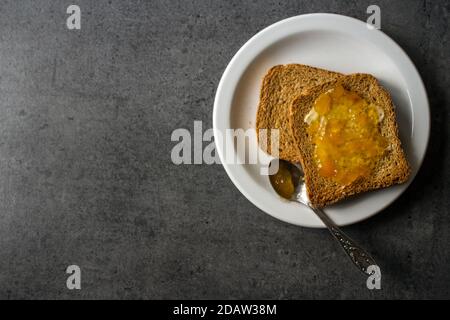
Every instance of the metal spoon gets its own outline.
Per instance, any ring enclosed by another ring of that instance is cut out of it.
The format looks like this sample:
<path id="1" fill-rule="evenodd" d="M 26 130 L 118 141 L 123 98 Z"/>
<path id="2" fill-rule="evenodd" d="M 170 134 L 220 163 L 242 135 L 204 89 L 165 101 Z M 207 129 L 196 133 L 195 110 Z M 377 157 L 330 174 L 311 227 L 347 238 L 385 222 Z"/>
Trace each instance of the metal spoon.
<path id="1" fill-rule="evenodd" d="M 282 197 L 288 200 L 298 202 L 312 209 L 326 226 L 332 235 L 339 243 L 350 258 L 353 263 L 357 266 L 359 270 L 366 274 L 369 274 L 368 267 L 372 265 L 375 266 L 377 265 L 375 261 L 363 248 L 358 245 L 348 236 L 329 218 L 325 212 L 320 209 L 313 206 L 310 201 L 307 192 L 305 183 L 303 170 L 300 165 L 295 164 L 279 159 L 275 159 L 270 162 L 269 168 L 273 165 L 274 161 L 279 161 L 279 166 L 276 173 L 269 175 L 270 182 L 275 191 Z"/>

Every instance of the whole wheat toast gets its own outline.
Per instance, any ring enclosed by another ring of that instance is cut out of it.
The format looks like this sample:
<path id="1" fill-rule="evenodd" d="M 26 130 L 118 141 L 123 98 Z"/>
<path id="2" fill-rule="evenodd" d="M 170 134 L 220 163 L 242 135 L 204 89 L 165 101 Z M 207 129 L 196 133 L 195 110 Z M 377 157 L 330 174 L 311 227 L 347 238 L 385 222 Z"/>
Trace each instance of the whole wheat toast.
<path id="1" fill-rule="evenodd" d="M 279 65 L 272 67 L 264 77 L 260 94 L 260 100 L 257 113 L 256 122 L 256 128 L 258 135 L 260 129 L 279 129 L 279 158 L 293 162 L 300 162 L 300 155 L 291 135 L 291 131 L 289 127 L 289 108 L 295 98 L 304 90 L 322 83 L 337 79 L 342 75 L 338 73 L 313 67 L 300 64 L 289 64 L 285 65 Z M 267 134 L 267 153 L 272 154 L 271 146 L 270 134 Z"/>
<path id="2" fill-rule="evenodd" d="M 352 195 L 405 182 L 409 177 L 410 169 L 400 142 L 393 103 L 389 94 L 378 82 L 376 78 L 367 74 L 352 74 L 311 88 L 300 95 L 294 100 L 289 109 L 289 121 L 291 132 L 305 174 L 305 181 L 309 197 L 313 205 L 317 207 L 323 207 L 339 201 Z M 320 94 L 334 88 L 339 81 L 345 89 L 355 92 L 360 96 L 382 108 L 384 116 L 379 126 L 381 135 L 389 141 L 388 149 L 382 158 L 377 162 L 373 171 L 368 177 L 361 177 L 350 184 L 345 186 L 338 184 L 331 179 L 322 177 L 318 172 L 318 168 L 314 158 L 314 146 L 307 132 L 307 126 L 304 119 L 313 106 L 315 101 Z"/>

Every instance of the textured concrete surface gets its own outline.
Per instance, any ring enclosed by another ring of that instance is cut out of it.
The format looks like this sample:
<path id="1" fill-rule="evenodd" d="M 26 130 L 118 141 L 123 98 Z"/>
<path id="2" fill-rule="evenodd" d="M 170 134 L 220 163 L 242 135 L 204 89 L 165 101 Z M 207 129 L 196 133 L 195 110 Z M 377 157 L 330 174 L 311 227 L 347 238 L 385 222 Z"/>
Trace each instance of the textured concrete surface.
<path id="1" fill-rule="evenodd" d="M 418 67 L 429 93 L 432 116 L 431 140 L 424 166 L 411 186 L 399 200 L 373 219 L 345 229 L 375 255 L 383 268 L 382 290 L 375 292 L 366 289 L 364 280 L 352 267 L 324 230 L 311 230 L 282 223 L 261 212 L 242 196 L 219 165 L 174 166 L 170 160 L 171 132 L 180 126 L 192 130 L 194 120 L 201 120 L 210 128 L 214 94 L 222 72 L 233 55 L 247 39 L 264 27 L 289 16 L 313 12 L 334 12 L 366 20 L 366 7 L 374 1 L 75 1 L 82 9 L 81 31 L 69 31 L 66 27 L 66 8 L 72 1 L 10 1 L 0 3 L 0 298 L 338 298 L 450 298 L 450 245 L 449 100 L 449 22 L 450 6 L 447 1 L 375 1 L 382 9 L 382 29 L 403 47 Z M 76 264 L 82 268 L 82 288 L 79 292 L 66 289 L 66 266 Z"/>

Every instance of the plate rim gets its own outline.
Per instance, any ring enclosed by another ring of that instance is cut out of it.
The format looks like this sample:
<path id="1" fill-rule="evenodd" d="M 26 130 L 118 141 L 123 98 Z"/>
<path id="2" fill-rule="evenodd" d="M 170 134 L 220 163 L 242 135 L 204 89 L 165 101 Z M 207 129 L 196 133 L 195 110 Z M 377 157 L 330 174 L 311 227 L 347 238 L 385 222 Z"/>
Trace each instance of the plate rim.
<path id="1" fill-rule="evenodd" d="M 213 110 L 213 127 L 214 139 L 216 146 L 216 151 L 227 174 L 233 183 L 242 194 L 254 205 L 267 214 L 278 220 L 295 225 L 312 228 L 324 228 L 323 223 L 316 224 L 300 223 L 278 216 L 273 215 L 260 205 L 259 201 L 249 193 L 236 176 L 229 164 L 224 161 L 223 148 L 223 144 L 220 138 L 219 127 L 218 110 L 225 88 L 232 93 L 229 97 L 229 101 L 228 106 L 231 111 L 233 96 L 240 79 L 248 67 L 261 52 L 280 39 L 278 38 L 273 39 L 264 45 L 260 44 L 258 51 L 257 41 L 262 37 L 278 28 L 286 24 L 303 20 L 318 18 L 318 19 L 329 18 L 340 20 L 345 23 L 349 23 L 358 24 L 369 30 L 366 23 L 358 19 L 343 15 L 331 13 L 309 13 L 290 17 L 271 24 L 255 34 L 237 51 L 228 64 L 223 73 L 216 91 Z M 421 135 L 425 137 L 424 141 L 423 152 L 419 155 L 415 170 L 413 171 L 409 180 L 404 185 L 403 189 L 392 199 L 385 202 L 382 206 L 371 213 L 346 223 L 339 223 L 340 227 L 357 223 L 372 217 L 386 208 L 399 198 L 408 188 L 416 176 L 422 165 L 428 149 L 431 123 L 429 101 L 425 85 L 421 76 L 412 60 L 404 50 L 391 38 L 386 34 L 380 30 L 373 29 L 369 31 L 390 45 L 390 50 L 397 50 L 397 56 L 403 58 L 410 70 L 414 75 L 426 105 L 424 109 L 425 117 L 423 120 L 423 124 L 426 130 Z M 234 74 L 230 84 L 230 78 L 233 68 L 239 67 L 238 62 L 242 66 Z M 287 37 L 301 31 L 297 29 L 283 36 Z M 246 50 L 251 50 L 247 55 L 246 59 L 241 59 Z M 225 129 L 232 126 L 225 126 Z M 414 114 L 414 107 L 412 110 Z"/>

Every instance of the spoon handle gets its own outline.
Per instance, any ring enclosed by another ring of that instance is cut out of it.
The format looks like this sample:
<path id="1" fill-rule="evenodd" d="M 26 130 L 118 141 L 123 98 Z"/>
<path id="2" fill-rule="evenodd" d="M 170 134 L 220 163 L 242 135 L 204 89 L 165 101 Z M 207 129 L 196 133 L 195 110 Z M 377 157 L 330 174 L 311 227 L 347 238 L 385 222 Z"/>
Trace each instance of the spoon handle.
<path id="1" fill-rule="evenodd" d="M 372 265 L 376 266 L 377 264 L 373 258 L 361 247 L 357 244 L 336 225 L 328 216 L 325 212 L 320 209 L 316 208 L 312 208 L 314 211 L 326 226 L 335 239 L 338 241 L 346 253 L 361 272 L 368 274 L 367 268 Z"/>

